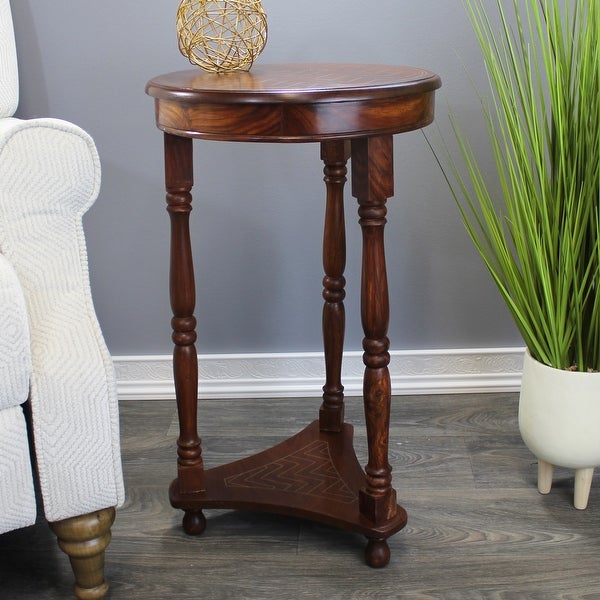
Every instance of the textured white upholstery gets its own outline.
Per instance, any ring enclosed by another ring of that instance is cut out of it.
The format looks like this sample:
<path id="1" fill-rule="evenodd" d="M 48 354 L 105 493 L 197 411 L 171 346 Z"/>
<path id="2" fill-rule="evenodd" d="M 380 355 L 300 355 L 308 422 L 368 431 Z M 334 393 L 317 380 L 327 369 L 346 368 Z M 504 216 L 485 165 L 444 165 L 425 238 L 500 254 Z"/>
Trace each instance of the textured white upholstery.
<path id="1" fill-rule="evenodd" d="M 32 368 L 31 399 L 35 447 L 45 514 L 50 522 L 123 503 L 123 488 L 119 448 L 118 411 L 114 370 L 97 321 L 90 292 L 82 216 L 97 197 L 100 180 L 100 165 L 93 140 L 77 126 L 55 119 L 37 119 L 25 121 L 10 119 L 0 127 L 0 251 L 14 267 L 25 295 L 31 331 Z"/>
<path id="2" fill-rule="evenodd" d="M 26 433 L 20 404 L 30 398 L 37 469 L 46 519 L 53 522 L 120 505 L 124 497 L 120 455 L 118 410 L 114 369 L 95 314 L 90 289 L 82 217 L 98 196 L 100 181 L 100 163 L 93 140 L 78 126 L 56 119 L 21 120 L 12 117 L 18 100 L 17 67 L 9 0 L 0 0 L 0 289 L 22 292 L 21 306 L 27 315 L 3 343 L 4 324 L 16 307 L 0 293 L 0 413 L 0 533 L 2 529 L 4 502 L 22 503 L 27 515 L 23 522 L 31 522 L 31 508 L 23 499 L 26 486 L 10 480 L 18 460 L 25 476 L 24 455 L 29 465 Z M 18 527 L 23 523 L 7 509 L 7 521 Z M 4 369 L 3 359 L 14 361 Z M 20 360 L 22 371 L 15 366 Z M 30 348 L 31 369 L 28 364 Z"/>
<path id="3" fill-rule="evenodd" d="M 0 482 L 0 533 L 35 524 L 36 514 L 36 506 L 28 443 L 26 424 L 22 407 L 16 406 L 3 409 L 0 413 Z"/>
<path id="4" fill-rule="evenodd" d="M 18 70 L 14 35 L 9 0 L 0 0 L 0 118 L 13 116 L 17 108 L 19 92 L 18 83 Z"/>
<path id="5" fill-rule="evenodd" d="M 34 489 L 25 417 L 21 405 L 28 399 L 31 370 L 31 362 L 28 325 L 24 298 L 17 276 L 9 262 L 0 253 L 0 533 L 34 524 L 36 515 L 35 493 Z"/>
<path id="6" fill-rule="evenodd" d="M 26 311 L 26 307 L 20 283 L 12 266 L 4 256 L 0 253 L 0 410 L 21 405 L 28 400 L 31 371 L 31 358 L 28 321 Z"/>

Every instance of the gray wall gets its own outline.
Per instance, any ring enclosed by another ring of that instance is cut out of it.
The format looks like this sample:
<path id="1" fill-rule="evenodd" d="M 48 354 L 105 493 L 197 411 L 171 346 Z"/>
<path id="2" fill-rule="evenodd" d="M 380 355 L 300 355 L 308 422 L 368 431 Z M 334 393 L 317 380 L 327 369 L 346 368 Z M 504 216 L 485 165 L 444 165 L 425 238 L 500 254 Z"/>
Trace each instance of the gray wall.
<path id="1" fill-rule="evenodd" d="M 189 63 L 178 52 L 174 27 L 177 0 L 104 0 L 100 1 L 44 0 L 12 0 L 21 71 L 20 117 L 53 116 L 73 121 L 91 133 L 97 143 L 103 166 L 102 194 L 85 219 L 95 305 L 112 354 L 170 354 L 170 313 L 167 289 L 168 223 L 163 190 L 162 135 L 154 126 L 153 101 L 143 93 L 146 80 L 159 73 L 189 68 Z M 263 145 L 196 142 L 196 190 L 192 217 L 198 293 L 199 351 L 220 353 L 313 351 L 321 349 L 321 249 L 324 189 L 318 145 Z M 391 302 L 390 334 L 393 350 L 521 346 L 520 339 L 459 222 L 455 208 L 420 131 L 396 137 L 396 196 L 389 201 L 389 224 L 386 232 Z M 477 100 L 470 79 L 484 86 L 481 60 L 460 0 L 378 0 L 368 6 L 364 0 L 263 0 L 269 19 L 269 40 L 259 62 L 314 61 L 375 62 L 421 66 L 439 73 L 445 85 L 438 95 L 437 124 L 447 134 L 449 105 L 483 145 Z M 360 349 L 362 336 L 358 315 L 360 236 L 353 197 L 347 196 L 348 251 L 347 349 Z"/>

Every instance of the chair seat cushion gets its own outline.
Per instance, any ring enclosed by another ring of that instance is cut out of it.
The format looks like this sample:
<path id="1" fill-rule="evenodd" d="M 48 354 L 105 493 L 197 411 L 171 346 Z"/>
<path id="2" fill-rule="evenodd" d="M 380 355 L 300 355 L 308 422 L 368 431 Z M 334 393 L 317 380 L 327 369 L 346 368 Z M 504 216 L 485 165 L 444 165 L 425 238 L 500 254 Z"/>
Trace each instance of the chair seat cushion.
<path id="1" fill-rule="evenodd" d="M 0 410 L 22 404 L 28 399 L 31 371 L 30 336 L 24 296 L 16 274 L 13 268 L 4 256 L 0 254 L 0 320 Z"/>
<path id="2" fill-rule="evenodd" d="M 0 533 L 31 525 L 36 521 L 36 504 L 26 424 L 23 409 L 19 406 L 0 410 Z"/>

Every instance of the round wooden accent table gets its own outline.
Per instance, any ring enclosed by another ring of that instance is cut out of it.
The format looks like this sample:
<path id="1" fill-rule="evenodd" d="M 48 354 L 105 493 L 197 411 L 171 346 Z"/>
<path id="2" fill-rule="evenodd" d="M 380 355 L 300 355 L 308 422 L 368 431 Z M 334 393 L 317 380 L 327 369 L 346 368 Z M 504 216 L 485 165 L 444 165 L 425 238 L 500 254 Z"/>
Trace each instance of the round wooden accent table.
<path id="1" fill-rule="evenodd" d="M 387 565 L 391 554 L 386 539 L 404 527 L 408 514 L 396 501 L 388 458 L 391 385 L 389 373 L 389 305 L 383 232 L 386 221 L 386 200 L 394 194 L 393 159 L 393 134 L 422 128 L 433 121 L 435 90 L 441 86 L 439 76 L 418 68 L 355 64 L 308 64 L 257 65 L 249 72 L 218 74 L 191 69 L 159 76 L 147 82 L 146 93 L 155 98 L 156 124 L 164 133 L 165 171 L 167 206 L 171 222 L 170 294 L 173 313 L 174 373 L 179 420 L 178 473 L 170 488 L 170 504 L 184 511 L 183 528 L 189 535 L 203 532 L 206 522 L 202 509 L 221 508 L 267 511 L 315 520 L 367 536 L 366 563 L 375 568 Z M 196 349 L 195 286 L 189 226 L 193 181 L 192 138 L 228 141 L 292 143 L 319 142 L 326 183 L 326 210 L 324 231 L 323 330 L 326 377 L 318 419 L 294 436 L 272 448 L 237 462 L 204 470 L 197 427 L 198 366 Z M 369 461 L 364 469 L 358 463 L 353 446 L 353 427 L 344 421 L 343 385 L 341 379 L 345 319 L 344 306 L 345 231 L 343 193 L 350 158 L 352 193 L 357 200 L 363 243 L 361 297 L 361 315 L 364 332 L 364 399 Z"/>

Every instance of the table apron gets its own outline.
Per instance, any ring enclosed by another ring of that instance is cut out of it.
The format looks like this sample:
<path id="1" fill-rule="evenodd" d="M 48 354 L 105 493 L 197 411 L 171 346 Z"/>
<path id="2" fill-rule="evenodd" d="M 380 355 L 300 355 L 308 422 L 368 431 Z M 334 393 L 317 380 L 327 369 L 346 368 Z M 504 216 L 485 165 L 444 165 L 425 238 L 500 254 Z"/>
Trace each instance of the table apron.
<path id="1" fill-rule="evenodd" d="M 160 99 L 155 99 L 157 127 L 166 132 L 179 136 L 227 141 L 288 142 L 304 142 L 321 141 L 334 138 L 353 138 L 405 132 L 422 128 L 431 123 L 434 117 L 434 91 L 396 98 L 363 101 L 327 102 L 309 104 L 295 103 L 250 103 L 236 104 L 190 103 Z"/>

